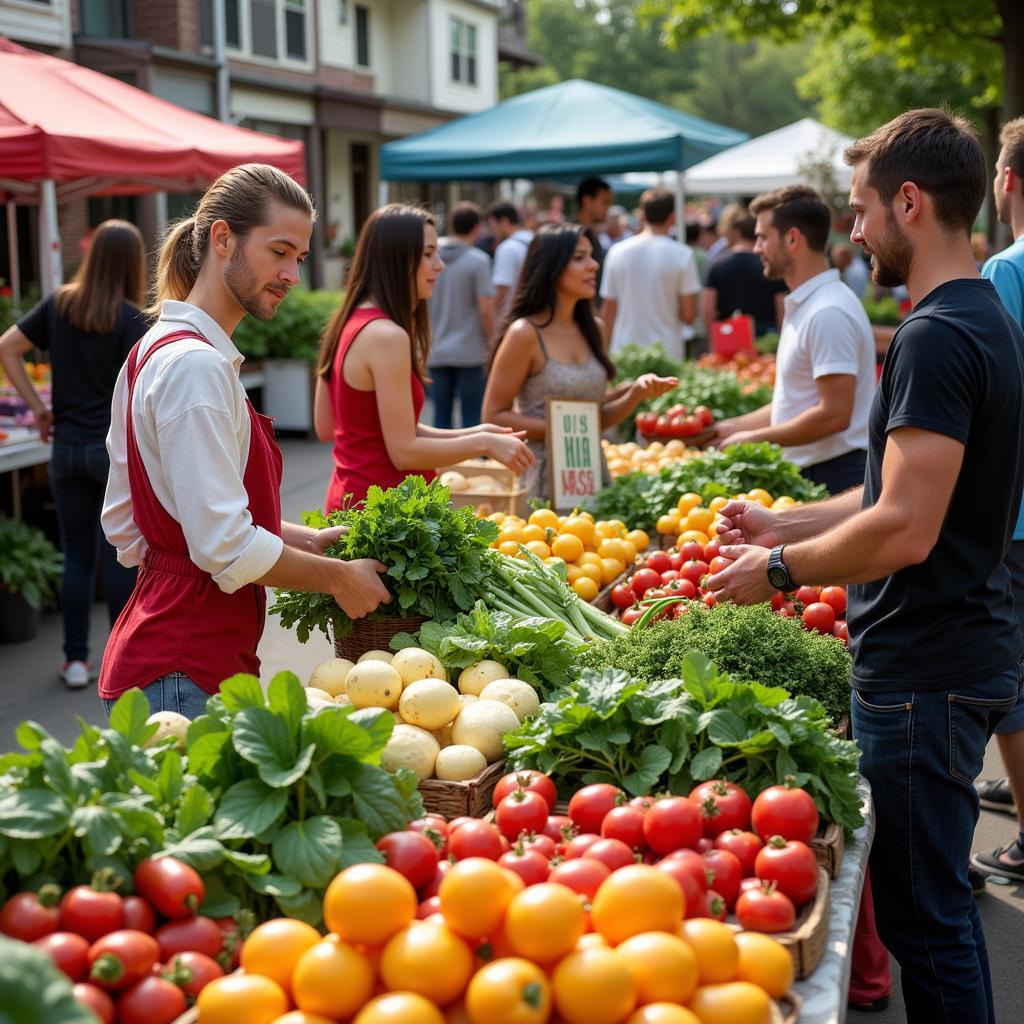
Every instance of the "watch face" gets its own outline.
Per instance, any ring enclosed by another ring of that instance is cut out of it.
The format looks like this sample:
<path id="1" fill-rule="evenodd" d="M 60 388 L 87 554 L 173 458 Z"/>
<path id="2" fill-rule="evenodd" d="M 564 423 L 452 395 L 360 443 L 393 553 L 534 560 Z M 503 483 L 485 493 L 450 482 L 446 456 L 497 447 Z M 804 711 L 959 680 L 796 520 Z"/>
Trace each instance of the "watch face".
<path id="1" fill-rule="evenodd" d="M 768 570 L 768 579 L 770 584 L 777 589 L 783 590 L 788 584 L 788 576 L 784 569 L 778 567 L 774 567 Z"/>

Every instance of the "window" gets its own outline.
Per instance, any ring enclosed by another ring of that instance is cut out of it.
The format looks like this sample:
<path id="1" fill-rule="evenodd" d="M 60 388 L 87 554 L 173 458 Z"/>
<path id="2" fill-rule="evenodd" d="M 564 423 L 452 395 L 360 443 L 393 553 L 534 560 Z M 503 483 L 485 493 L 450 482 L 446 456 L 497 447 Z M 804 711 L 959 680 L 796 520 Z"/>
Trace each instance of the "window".
<path id="1" fill-rule="evenodd" d="M 275 0 L 250 0 L 250 12 L 251 46 L 253 54 L 273 59 L 277 59 L 277 34 Z"/>
<path id="2" fill-rule="evenodd" d="M 239 8 L 241 0 L 225 0 L 224 6 L 225 12 L 225 45 L 237 49 L 241 49 L 241 31 L 240 12 Z"/>
<path id="3" fill-rule="evenodd" d="M 476 26 L 453 16 L 450 20 L 451 32 L 451 81 L 477 85 L 477 31 Z"/>
<path id="4" fill-rule="evenodd" d="M 128 0 L 82 0 L 80 10 L 81 31 L 83 35 L 96 37 L 125 39 L 129 37 L 130 31 L 128 7 Z"/>
<path id="5" fill-rule="evenodd" d="M 371 62 L 370 57 L 370 38 L 369 9 L 362 5 L 355 5 L 356 46 L 356 64 L 362 67 L 369 67 Z"/>
<path id="6" fill-rule="evenodd" d="M 307 32 L 307 0 L 224 0 L 225 16 L 225 40 L 228 48 L 272 61 L 288 60 L 306 63 L 308 59 Z"/>
<path id="7" fill-rule="evenodd" d="M 285 50 L 288 57 L 300 61 L 305 61 L 307 56 L 306 45 L 306 19 L 305 0 L 285 0 L 284 7 L 285 31 Z"/>

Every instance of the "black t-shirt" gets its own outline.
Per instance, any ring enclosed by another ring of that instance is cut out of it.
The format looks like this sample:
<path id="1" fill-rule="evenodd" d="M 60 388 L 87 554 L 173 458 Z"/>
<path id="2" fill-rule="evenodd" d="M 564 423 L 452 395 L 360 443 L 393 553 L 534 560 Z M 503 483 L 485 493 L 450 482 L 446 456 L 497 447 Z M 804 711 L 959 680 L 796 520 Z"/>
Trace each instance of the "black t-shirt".
<path id="1" fill-rule="evenodd" d="M 139 309 L 127 303 L 122 304 L 113 334 L 103 335 L 84 332 L 75 327 L 58 311 L 55 297 L 51 295 L 23 317 L 16 326 L 36 347 L 50 352 L 55 442 L 72 445 L 103 443 L 110 426 L 112 396 L 119 371 L 134 344 L 145 334 L 149 326 Z"/>
<path id="2" fill-rule="evenodd" d="M 888 432 L 900 427 L 914 427 L 951 437 L 965 444 L 963 462 L 936 545 L 923 563 L 906 567 L 886 579 L 850 587 L 848 620 L 855 689 L 866 691 L 943 689 L 980 680 L 1010 669 L 1021 654 L 1008 571 L 1003 563 L 1012 538 L 1024 484 L 1024 334 L 1002 305 L 991 283 L 980 279 L 960 279 L 945 283 L 926 296 L 898 329 L 889 348 L 869 417 L 869 445 L 863 507 L 874 505 L 881 492 L 881 465 Z"/>
<path id="3" fill-rule="evenodd" d="M 784 282 L 766 279 L 760 257 L 752 252 L 737 251 L 724 253 L 711 263 L 704 285 L 717 291 L 717 301 L 716 320 L 729 319 L 736 311 L 753 316 L 758 334 L 777 330 L 775 296 L 787 290 Z"/>

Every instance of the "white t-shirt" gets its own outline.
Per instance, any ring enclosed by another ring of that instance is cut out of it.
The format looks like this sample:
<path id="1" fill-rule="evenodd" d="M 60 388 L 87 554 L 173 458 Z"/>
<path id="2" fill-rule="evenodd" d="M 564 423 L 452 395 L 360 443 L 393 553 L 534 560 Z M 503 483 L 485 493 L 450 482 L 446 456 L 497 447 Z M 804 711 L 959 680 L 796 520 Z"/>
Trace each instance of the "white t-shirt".
<path id="1" fill-rule="evenodd" d="M 533 232 L 525 229 L 520 229 L 500 243 L 495 249 L 492 276 L 492 286 L 504 286 L 509 289 L 500 312 L 504 312 L 510 306 L 529 245 L 533 238 Z"/>
<path id="2" fill-rule="evenodd" d="M 644 232 L 612 246 L 606 256 L 601 285 L 601 297 L 618 302 L 610 345 L 613 353 L 630 343 L 646 346 L 661 341 L 670 357 L 682 359 L 682 342 L 687 333 L 680 315 L 680 296 L 699 294 L 701 287 L 696 261 L 690 248 L 666 236 Z"/>
<path id="3" fill-rule="evenodd" d="M 862 305 L 849 287 L 843 283 L 838 270 L 832 269 L 815 275 L 784 298 L 785 313 L 778 346 L 776 376 L 771 409 L 771 424 L 776 425 L 791 420 L 820 401 L 815 379 L 829 375 L 851 375 L 856 377 L 855 399 L 850 423 L 847 429 L 808 444 L 784 448 L 784 457 L 801 467 L 815 465 L 855 450 L 866 450 L 868 445 L 868 420 L 875 384 L 875 350 L 872 328 Z"/>

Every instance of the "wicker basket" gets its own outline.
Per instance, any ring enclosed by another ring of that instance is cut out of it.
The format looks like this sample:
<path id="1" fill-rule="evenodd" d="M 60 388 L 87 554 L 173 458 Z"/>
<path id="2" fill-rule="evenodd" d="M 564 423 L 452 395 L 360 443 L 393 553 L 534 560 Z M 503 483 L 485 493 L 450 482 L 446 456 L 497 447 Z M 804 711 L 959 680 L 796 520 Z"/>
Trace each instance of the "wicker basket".
<path id="1" fill-rule="evenodd" d="M 491 799 L 495 787 L 506 771 L 504 757 L 490 765 L 478 775 L 468 781 L 450 781 L 431 779 L 421 782 L 418 788 L 427 812 L 439 814 L 450 820 L 461 816 L 482 817 L 491 810 Z"/>
<path id="2" fill-rule="evenodd" d="M 416 633 L 426 620 L 424 616 L 417 616 L 408 618 L 362 619 L 356 620 L 351 631 L 342 638 L 334 637 L 335 656 L 356 662 L 361 655 L 372 650 L 390 650 L 389 645 L 394 636 L 403 632 Z"/>

